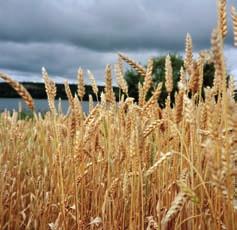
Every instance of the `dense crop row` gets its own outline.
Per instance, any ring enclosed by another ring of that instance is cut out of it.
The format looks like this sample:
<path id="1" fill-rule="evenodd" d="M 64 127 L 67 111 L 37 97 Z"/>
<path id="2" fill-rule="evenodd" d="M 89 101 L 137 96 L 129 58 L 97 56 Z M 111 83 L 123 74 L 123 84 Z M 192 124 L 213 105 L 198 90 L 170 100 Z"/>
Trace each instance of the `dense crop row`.
<path id="1" fill-rule="evenodd" d="M 121 53 L 115 68 L 119 87 L 123 95 L 117 104 L 112 89 L 112 75 L 111 66 L 106 66 L 105 77 L 105 91 L 97 105 L 90 104 L 89 114 L 82 112 L 81 101 L 84 95 L 83 70 L 78 70 L 78 95 L 72 95 L 68 83 L 64 83 L 70 106 L 70 112 L 65 115 L 53 105 L 56 92 L 55 84 L 49 77 L 44 68 L 43 73 L 50 111 L 44 115 L 34 113 L 33 118 L 21 120 L 18 113 L 5 112 L 0 114 L 0 229 L 155 229 L 236 229 L 237 211 L 237 106 L 233 99 L 234 83 L 232 79 L 227 83 L 226 67 L 223 54 L 223 41 L 227 32 L 225 6 L 225 1 L 220 1 L 218 27 L 213 31 L 211 41 L 212 47 L 208 52 L 201 52 L 197 59 L 193 59 L 191 35 L 187 35 L 184 67 L 180 71 L 179 90 L 175 97 L 175 104 L 171 105 L 169 95 L 166 100 L 166 107 L 162 110 L 157 103 L 162 85 L 152 86 L 152 74 L 153 62 L 149 58 L 146 69 Z M 123 61 L 129 64 L 144 77 L 144 84 L 139 86 L 139 100 L 136 104 L 127 94 L 127 86 L 123 76 Z M 205 100 L 202 95 L 203 66 L 207 61 L 215 64 L 215 78 L 213 88 L 205 88 Z M 34 101 L 22 86 L 5 74 L 0 74 L 2 78 L 15 88 L 29 106 L 34 111 Z M 169 55 L 166 59 L 166 79 L 165 86 L 168 93 L 173 90 L 172 69 Z M 93 74 L 89 72 L 94 94 L 99 93 Z M 146 102 L 146 95 L 151 86 L 153 90 L 153 96 Z M 237 14 L 233 7 L 232 16 L 236 26 Z"/>

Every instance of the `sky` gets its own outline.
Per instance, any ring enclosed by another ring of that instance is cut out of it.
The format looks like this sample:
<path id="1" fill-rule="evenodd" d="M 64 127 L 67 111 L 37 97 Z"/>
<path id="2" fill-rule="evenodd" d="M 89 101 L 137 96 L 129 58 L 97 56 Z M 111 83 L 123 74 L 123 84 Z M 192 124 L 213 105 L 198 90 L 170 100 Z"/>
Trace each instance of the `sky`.
<path id="1" fill-rule="evenodd" d="M 117 53 L 122 52 L 141 63 L 146 65 L 146 60 L 151 57 L 173 53 L 183 54 L 186 34 L 190 33 L 193 40 L 194 52 L 210 48 L 210 36 L 216 25 L 217 12 L 216 7 L 216 0 L 192 0 L 186 1 L 178 0 L 60 0 L 0 0 L 0 71 L 4 71 L 19 81 L 42 81 L 41 68 L 45 66 L 51 78 L 58 82 L 62 82 L 65 78 L 72 82 L 76 79 L 77 68 L 82 67 L 85 72 L 85 81 L 89 82 L 86 73 L 87 69 L 91 70 L 99 85 L 104 83 L 104 71 L 106 64 L 114 64 L 117 59 Z M 228 70 L 237 80 L 237 49 L 233 45 L 233 38 L 232 23 L 230 15 L 230 5 L 237 6 L 237 0 L 228 0 L 228 36 L 225 41 L 225 54 Z"/>

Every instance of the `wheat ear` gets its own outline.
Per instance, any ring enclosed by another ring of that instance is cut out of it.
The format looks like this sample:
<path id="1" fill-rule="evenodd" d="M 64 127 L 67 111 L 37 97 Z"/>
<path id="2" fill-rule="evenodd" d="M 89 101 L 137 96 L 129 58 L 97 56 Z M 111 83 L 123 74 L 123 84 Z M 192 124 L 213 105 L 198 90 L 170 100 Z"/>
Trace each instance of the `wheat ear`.
<path id="1" fill-rule="evenodd" d="M 198 65 L 196 61 L 193 61 L 192 67 L 191 76 L 189 80 L 189 89 L 194 93 L 196 93 L 198 91 L 199 87 L 199 70 Z"/>
<path id="2" fill-rule="evenodd" d="M 69 104 L 71 107 L 72 109 L 73 107 L 73 100 L 74 100 L 71 92 L 69 84 L 67 80 L 64 81 L 65 90 L 68 100 Z"/>
<path id="3" fill-rule="evenodd" d="M 175 110 L 175 121 L 177 125 L 180 121 L 181 123 L 181 121 L 183 117 L 183 100 L 184 92 L 182 89 L 177 95 L 175 99 L 175 105 L 176 103 Z"/>
<path id="4" fill-rule="evenodd" d="M 184 95 L 183 100 L 184 98 L 184 117 L 186 121 L 187 122 L 191 124 L 195 123 L 194 122 L 194 116 L 195 112 L 194 107 L 192 102 L 193 101 L 189 99 L 187 95 Z"/>
<path id="5" fill-rule="evenodd" d="M 234 45 L 237 46 L 237 11 L 235 7 L 233 5 L 231 8 L 231 13 L 233 24 L 234 41 Z"/>
<path id="6" fill-rule="evenodd" d="M 77 95 L 75 94 L 73 101 L 74 117 L 75 115 L 76 128 L 80 128 L 79 127 L 83 119 L 83 111 L 81 103 L 79 100 Z"/>
<path id="7" fill-rule="evenodd" d="M 55 113 L 56 109 L 55 110 L 55 105 L 54 101 L 56 96 L 56 90 L 57 92 L 56 86 L 54 81 L 50 79 L 47 72 L 45 68 L 43 66 L 42 70 L 42 74 L 45 84 L 45 89 L 47 94 L 49 107 L 51 112 L 54 113 Z"/>
<path id="8" fill-rule="evenodd" d="M 165 61 L 165 81 L 166 79 L 165 83 L 166 89 L 169 94 L 172 92 L 173 88 L 173 71 L 171 61 L 171 59 L 169 55 L 167 55 Z"/>
<path id="9" fill-rule="evenodd" d="M 163 230 L 167 229 L 167 226 L 170 221 L 176 214 L 180 212 L 188 198 L 187 194 L 183 192 L 179 192 L 179 193 L 175 198 L 171 205 L 171 206 L 166 214 L 163 218 L 161 222 L 161 225 Z"/>
<path id="10" fill-rule="evenodd" d="M 150 108 L 157 103 L 157 101 L 161 93 L 162 86 L 162 82 L 161 84 L 160 82 L 153 93 L 152 97 L 149 99 L 143 107 L 143 114 L 144 114 L 149 111 Z"/>
<path id="11" fill-rule="evenodd" d="M 127 96 L 128 94 L 128 87 L 127 83 L 124 78 L 123 71 L 121 68 L 121 66 L 118 62 L 116 65 L 115 63 L 115 68 L 116 78 L 118 85 Z"/>
<path id="12" fill-rule="evenodd" d="M 84 122 L 84 124 L 85 126 L 89 124 L 89 122 L 90 124 L 92 120 L 96 117 L 97 113 L 99 113 L 99 112 L 100 107 L 98 103 L 92 110 L 89 114 Z"/>
<path id="13" fill-rule="evenodd" d="M 85 88 L 84 83 L 83 72 L 82 68 L 79 68 L 77 73 L 78 87 L 77 89 L 78 95 L 79 96 L 81 101 L 82 101 L 85 94 Z"/>
<path id="14" fill-rule="evenodd" d="M 98 92 L 99 92 L 97 84 L 93 74 L 92 74 L 90 70 L 87 71 L 90 81 L 91 81 L 92 89 L 95 95 L 98 97 Z"/>
<path id="15" fill-rule="evenodd" d="M 226 0 L 219 0 L 219 7 L 218 11 L 219 15 L 219 25 L 221 32 L 223 40 L 226 36 L 228 31 L 227 25 L 227 21 L 226 6 Z"/>
<path id="16" fill-rule="evenodd" d="M 145 79 L 143 85 L 143 94 L 144 100 L 145 100 L 147 92 L 148 92 L 152 84 L 152 77 L 153 63 L 153 59 L 151 58 L 148 60 L 146 74 Z"/>
<path id="17" fill-rule="evenodd" d="M 4 73 L 0 72 L 0 78 L 1 78 L 7 83 L 20 95 L 27 105 L 31 110 L 34 110 L 34 103 L 33 99 L 29 93 L 24 86 L 15 80 L 14 81 L 11 77 Z"/>
<path id="18" fill-rule="evenodd" d="M 146 70 L 143 66 L 139 64 L 135 61 L 124 55 L 120 53 L 118 54 L 120 58 L 126 62 L 138 72 L 141 76 L 145 77 L 146 75 Z"/>
<path id="19" fill-rule="evenodd" d="M 143 107 L 145 100 L 144 94 L 144 90 L 142 85 L 139 81 L 138 86 L 138 102 L 139 106 Z"/>
<path id="20" fill-rule="evenodd" d="M 113 102 L 114 100 L 114 96 L 112 84 L 112 75 L 111 66 L 109 65 L 106 66 L 105 75 L 105 97 L 107 102 Z"/>
<path id="21" fill-rule="evenodd" d="M 146 128 L 143 132 L 143 138 L 145 138 L 156 128 L 163 123 L 163 120 L 158 119 L 153 122 L 147 127 Z"/>
<path id="22" fill-rule="evenodd" d="M 192 39 L 189 33 L 186 35 L 185 46 L 185 51 L 184 66 L 188 73 L 190 74 L 191 69 L 190 68 L 192 65 L 193 56 L 192 47 Z"/>
<path id="23" fill-rule="evenodd" d="M 198 83 L 199 89 L 200 94 L 203 86 L 204 70 L 203 71 L 204 65 L 204 59 L 200 57 L 197 62 L 198 71 L 199 77 L 199 81 Z"/>
<path id="24" fill-rule="evenodd" d="M 235 83 L 234 76 L 230 76 L 228 87 L 228 91 L 230 96 L 233 98 L 234 98 L 235 94 L 235 88 L 236 90 Z"/>
<path id="25" fill-rule="evenodd" d="M 154 165 L 149 168 L 145 173 L 145 177 L 146 177 L 154 173 L 159 166 L 165 161 L 171 158 L 172 157 L 174 153 L 172 152 L 168 152 L 162 156 L 159 160 L 154 163 Z"/>
<path id="26" fill-rule="evenodd" d="M 225 71 L 225 67 L 223 51 L 223 45 L 222 38 L 218 29 L 214 29 L 212 33 L 211 44 L 212 44 L 212 48 L 214 59 L 215 70 L 217 75 L 216 77 L 220 79 L 221 83 L 221 84 L 225 84 L 225 83 L 224 75 L 226 74 Z M 222 85 L 222 87 L 224 86 L 226 85 Z"/>

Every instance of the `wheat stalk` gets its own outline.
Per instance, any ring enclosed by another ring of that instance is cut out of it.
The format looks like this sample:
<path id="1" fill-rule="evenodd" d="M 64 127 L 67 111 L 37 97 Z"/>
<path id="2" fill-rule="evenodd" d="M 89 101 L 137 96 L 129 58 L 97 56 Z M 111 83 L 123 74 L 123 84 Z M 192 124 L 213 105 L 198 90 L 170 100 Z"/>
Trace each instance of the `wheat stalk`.
<path id="1" fill-rule="evenodd" d="M 66 87 L 68 99 L 71 106 L 70 114 L 61 112 L 54 116 L 50 113 L 34 113 L 33 119 L 23 119 L 18 112 L 3 111 L 0 116 L 0 229 L 35 229 L 151 229 L 236 229 L 237 185 L 237 105 L 233 97 L 235 86 L 232 78 L 226 81 L 227 76 L 223 50 L 223 35 L 220 26 L 211 34 L 212 51 L 200 51 L 197 60 L 192 57 L 191 37 L 187 37 L 185 66 L 180 71 L 180 79 L 178 83 L 178 91 L 175 95 L 175 102 L 170 106 L 173 94 L 168 96 L 165 108 L 157 101 L 162 90 L 162 81 L 153 91 L 153 95 L 146 101 L 144 95 L 148 87 L 139 86 L 139 101 L 124 94 L 119 98 L 119 102 L 115 103 L 112 90 L 112 74 L 110 66 L 106 66 L 106 90 L 101 95 L 101 101 L 93 108 L 91 95 L 89 113 L 84 113 L 81 101 L 76 93 L 73 98 L 67 82 Z M 203 64 L 214 62 L 216 72 L 214 86 L 205 88 L 202 95 Z M 51 112 L 55 112 L 54 101 L 56 94 L 56 85 L 48 76 L 47 71 L 42 69 Z M 152 66 L 148 59 L 146 68 L 135 67 L 144 74 L 145 85 L 150 85 Z M 123 60 L 120 56 L 116 67 L 120 76 L 124 76 Z M 94 77 L 90 76 L 93 92 L 98 96 L 98 89 Z M 169 94 L 174 89 L 166 84 Z M 188 75 L 189 84 L 185 81 Z"/>

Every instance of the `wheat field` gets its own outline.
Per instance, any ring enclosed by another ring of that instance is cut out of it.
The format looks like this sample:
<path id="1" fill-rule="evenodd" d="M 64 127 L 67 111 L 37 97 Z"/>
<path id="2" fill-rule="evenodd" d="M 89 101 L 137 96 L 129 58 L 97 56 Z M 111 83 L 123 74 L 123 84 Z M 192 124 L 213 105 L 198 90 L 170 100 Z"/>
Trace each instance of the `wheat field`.
<path id="1" fill-rule="evenodd" d="M 79 69 L 77 74 L 78 90 L 76 95 L 72 95 L 67 81 L 65 81 L 65 89 L 70 107 L 69 113 L 64 114 L 54 105 L 57 87 L 44 68 L 42 72 L 50 110 L 44 115 L 34 112 L 34 100 L 23 86 L 4 73 L 0 73 L 0 77 L 11 85 L 21 96 L 32 111 L 34 117 L 21 120 L 18 112 L 1 112 L 0 120 L 0 229 L 145 229 L 149 230 L 156 229 L 237 229 L 237 105 L 234 99 L 235 84 L 231 77 L 227 84 L 227 73 L 223 49 L 224 40 L 227 34 L 226 9 L 226 1 L 220 0 L 218 7 L 218 23 L 211 36 L 211 48 L 207 51 L 200 51 L 196 59 L 192 52 L 192 37 L 187 33 L 184 64 L 180 71 L 179 89 L 175 96 L 175 104 L 170 104 L 170 94 L 173 88 L 172 65 L 168 54 L 166 60 L 165 86 L 168 93 L 165 108 L 160 108 L 157 102 L 162 89 L 162 83 L 154 85 L 152 81 L 153 60 L 149 58 L 146 68 L 123 54 L 118 54 L 118 62 L 114 67 L 118 84 L 121 90 L 120 101 L 116 102 L 112 87 L 112 67 L 107 65 L 105 71 L 105 92 L 99 96 L 95 78 L 92 73 L 88 72 L 92 85 L 93 91 L 97 97 L 101 96 L 101 101 L 94 105 L 90 102 L 89 114 L 83 113 L 81 101 L 85 93 L 83 69 Z M 124 77 L 124 62 L 132 66 L 145 80 L 139 87 L 139 99 L 136 103 L 128 94 L 128 87 Z M 213 87 L 204 89 L 206 97 L 202 97 L 203 73 L 203 65 L 208 62 L 213 62 L 215 66 L 215 75 Z M 231 12 L 233 21 L 234 41 L 237 42 L 237 12 L 233 6 Z M 154 94 L 146 101 L 146 94 L 151 87 Z"/>

